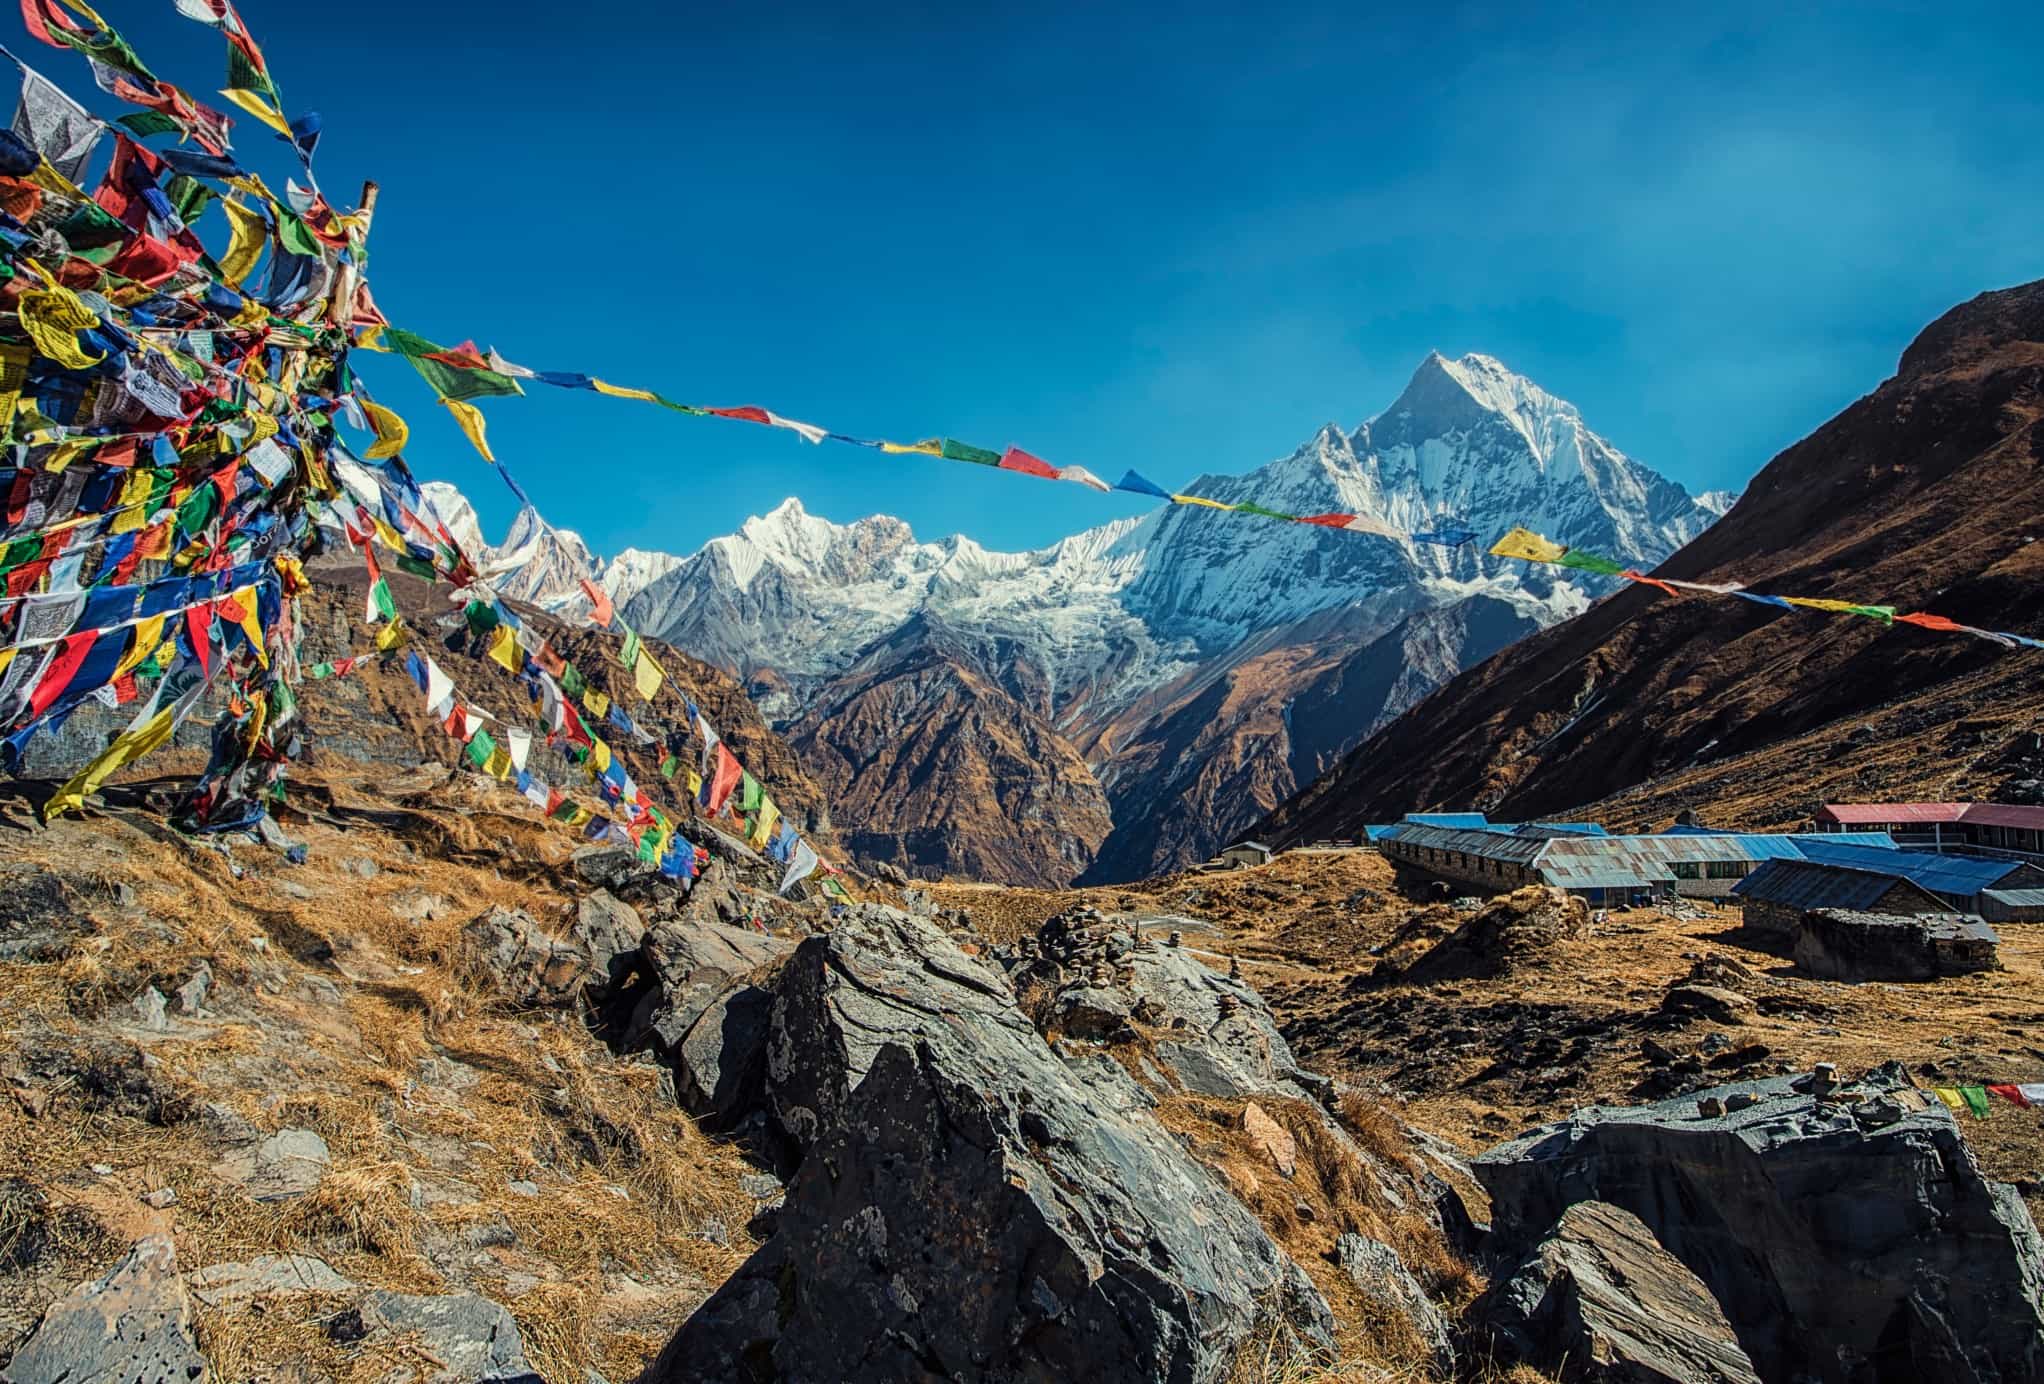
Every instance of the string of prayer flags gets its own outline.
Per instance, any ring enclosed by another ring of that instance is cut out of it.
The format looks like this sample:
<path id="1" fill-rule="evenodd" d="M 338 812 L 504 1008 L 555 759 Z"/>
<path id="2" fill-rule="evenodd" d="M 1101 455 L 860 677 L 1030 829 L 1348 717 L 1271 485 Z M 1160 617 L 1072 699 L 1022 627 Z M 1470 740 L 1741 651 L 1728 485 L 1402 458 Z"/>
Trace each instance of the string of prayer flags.
<path id="1" fill-rule="evenodd" d="M 1898 613 L 1894 606 L 1821 598 L 1779 596 L 1750 591 L 1738 584 L 1694 582 L 1644 574 L 1602 556 L 1560 544 L 1523 527 L 1514 527 L 1492 545 L 1490 555 L 1614 576 L 1679 597 L 1685 592 L 1733 597 L 1782 609 L 1803 609 L 1868 618 L 1886 626 L 1903 623 L 1938 632 L 1966 634 L 2007 647 L 2044 648 L 2044 639 L 1963 625 L 1945 617 L 1922 612 Z"/>

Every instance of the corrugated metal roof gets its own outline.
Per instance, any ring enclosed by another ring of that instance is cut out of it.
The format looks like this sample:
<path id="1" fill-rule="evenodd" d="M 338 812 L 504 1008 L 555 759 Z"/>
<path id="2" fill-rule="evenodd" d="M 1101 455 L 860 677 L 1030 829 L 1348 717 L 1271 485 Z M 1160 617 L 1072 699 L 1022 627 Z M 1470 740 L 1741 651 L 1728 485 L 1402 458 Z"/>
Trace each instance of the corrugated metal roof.
<path id="1" fill-rule="evenodd" d="M 1898 887 L 1909 888 L 1908 882 L 1891 875 L 1849 867 L 1773 858 L 1733 885 L 1732 894 L 1740 899 L 1781 904 L 1802 909 L 1833 908 L 1861 910 L 1869 909 Z M 1939 902 L 1919 889 L 1910 889 L 1927 911 L 1938 911 Z"/>
<path id="2" fill-rule="evenodd" d="M 1601 824 L 1592 822 L 1538 822 L 1527 825 L 1547 831 L 1597 837 L 1607 837 L 1612 834 Z"/>
<path id="3" fill-rule="evenodd" d="M 1964 898 L 1977 894 L 2023 866 L 2018 862 L 1900 850 L 1891 851 L 1844 844 L 1834 844 L 1819 836 L 1805 839 L 1800 846 L 1807 860 L 1869 870 L 1906 878 L 1930 892 Z"/>
<path id="4" fill-rule="evenodd" d="M 1529 866 L 1548 842 L 1540 839 L 1519 837 L 1506 833 L 1487 830 L 1462 830 L 1407 822 L 1401 824 L 1392 839 L 1400 845 L 1462 852 L 1487 859 L 1502 860 Z"/>
<path id="5" fill-rule="evenodd" d="M 1677 823 L 1663 830 L 1659 835 L 1672 836 L 1719 835 L 1728 833 L 1721 829 L 1695 825 Z"/>
<path id="6" fill-rule="evenodd" d="M 1888 850 L 1901 849 L 1889 832 L 1879 831 L 1851 832 L 1790 834 L 1787 839 L 1799 844 L 1807 841 L 1864 846 Z"/>
<path id="7" fill-rule="evenodd" d="M 1366 839 L 1372 842 L 1376 842 L 1382 840 L 1396 832 L 1399 824 L 1386 824 L 1384 825 L 1365 825 L 1364 830 Z"/>
<path id="8" fill-rule="evenodd" d="M 1490 825 L 1485 814 L 1481 812 L 1466 812 L 1462 813 L 1412 813 L 1403 818 L 1405 822 L 1428 826 L 1463 829 L 1479 829 Z"/>
<path id="9" fill-rule="evenodd" d="M 2044 807 L 1985 803 L 1967 805 L 1961 819 L 1966 825 L 1981 825 L 2039 831 L 2044 831 Z"/>
<path id="10" fill-rule="evenodd" d="M 1909 803 L 1826 803 L 1818 815 L 1847 825 L 1913 822 L 1930 823 L 1936 822 L 1953 823 L 1958 822 L 1968 804 L 1948 802 L 1913 802 Z"/>
<path id="11" fill-rule="evenodd" d="M 2019 889 L 2015 890 L 1984 890 L 1981 897 L 2005 907 L 2016 908 L 2044 908 L 2044 889 Z"/>
<path id="12" fill-rule="evenodd" d="M 1647 889 L 1653 887 L 1653 881 L 1643 879 L 1628 870 L 1613 868 L 1569 868 L 1557 870 L 1543 865 L 1542 873 L 1548 883 L 1554 887 L 1564 889 Z"/>

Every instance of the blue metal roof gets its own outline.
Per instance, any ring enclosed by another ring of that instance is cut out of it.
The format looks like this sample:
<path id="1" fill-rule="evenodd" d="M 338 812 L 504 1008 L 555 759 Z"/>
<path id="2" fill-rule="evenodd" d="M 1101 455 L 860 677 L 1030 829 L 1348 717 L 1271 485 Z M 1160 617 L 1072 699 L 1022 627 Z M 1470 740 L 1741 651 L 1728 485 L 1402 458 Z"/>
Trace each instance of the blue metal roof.
<path id="1" fill-rule="evenodd" d="M 1782 904 L 1802 909 L 1825 908 L 1868 910 L 1899 887 L 1907 888 L 1909 883 L 1894 874 L 1808 861 L 1776 858 L 1764 861 L 1757 869 L 1733 885 L 1732 895 L 1747 900 Z M 1926 909 L 1936 909 L 1939 900 L 1926 896 L 1920 888 L 1909 891 L 1919 897 Z"/>
<path id="2" fill-rule="evenodd" d="M 1719 835 L 1732 834 L 1721 829 L 1677 823 L 1663 830 L 1659 835 L 1674 836 Z"/>
<path id="3" fill-rule="evenodd" d="M 2023 867 L 2018 862 L 1900 850 L 1891 850 L 1833 843 L 1833 838 L 1815 835 L 1798 843 L 1806 859 L 1820 863 L 1840 865 L 1902 877 L 1933 893 L 1956 898 L 1971 898 Z"/>
<path id="4" fill-rule="evenodd" d="M 1536 822 L 1528 825 L 1547 831 L 1579 835 L 1603 837 L 1611 835 L 1602 824 L 1591 822 Z"/>
<path id="5" fill-rule="evenodd" d="M 1365 825 L 1364 830 L 1365 838 L 1374 843 L 1394 834 L 1403 823 L 1393 824 Z"/>
<path id="6" fill-rule="evenodd" d="M 1459 813 L 1409 813 L 1403 820 L 1408 823 L 1430 826 L 1460 829 L 1481 829 L 1491 825 L 1483 812 L 1463 812 Z"/>

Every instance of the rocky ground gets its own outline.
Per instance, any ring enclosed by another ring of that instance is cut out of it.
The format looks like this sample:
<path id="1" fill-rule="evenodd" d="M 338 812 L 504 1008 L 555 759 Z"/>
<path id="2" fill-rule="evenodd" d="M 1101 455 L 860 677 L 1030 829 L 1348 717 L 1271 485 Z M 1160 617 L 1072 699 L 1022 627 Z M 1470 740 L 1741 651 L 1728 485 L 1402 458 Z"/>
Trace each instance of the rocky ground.
<path id="1" fill-rule="evenodd" d="M 1996 1104 L 1989 1120 L 1957 1120 L 1913 1085 L 2032 1079 L 2044 1065 L 2044 956 L 2019 928 L 2004 929 L 2005 971 L 1905 987 L 1809 982 L 1710 910 L 1599 915 L 1538 890 L 1480 907 L 1418 903 L 1374 854 L 1297 852 L 1261 869 L 1082 892 L 872 883 L 853 907 L 775 899 L 738 846 L 686 897 L 616 851 L 586 847 L 504 790 L 436 764 L 355 770 L 332 756 L 297 779 L 279 820 L 305 859 L 254 843 L 199 844 L 166 832 L 151 784 L 114 788 L 88 816 L 36 827 L 27 785 L 0 795 L 0 1148 L 0 1380 L 32 1384 L 119 1375 L 144 1380 L 1183 1380 L 1196 1384 L 1447 1379 L 2011 1380 L 2036 1374 L 2044 1251 L 2016 1192 L 2037 1193 L 2039 1114 Z M 1847 1257 L 1863 1269 L 1852 1294 L 1810 1292 Z M 1820 1060 L 1837 1064 L 1842 1090 L 1797 1080 Z M 1698 1117 L 1703 1086 L 1726 1113 Z"/>

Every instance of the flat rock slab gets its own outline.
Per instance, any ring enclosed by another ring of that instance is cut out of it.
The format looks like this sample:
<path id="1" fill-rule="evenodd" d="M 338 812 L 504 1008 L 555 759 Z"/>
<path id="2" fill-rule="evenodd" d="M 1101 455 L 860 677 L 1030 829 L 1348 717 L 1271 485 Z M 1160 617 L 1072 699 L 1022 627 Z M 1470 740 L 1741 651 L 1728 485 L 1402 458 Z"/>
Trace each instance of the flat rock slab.
<path id="1" fill-rule="evenodd" d="M 333 1270 L 326 1262 L 310 1255 L 261 1255 L 245 1262 L 230 1262 L 199 1268 L 188 1277 L 193 1295 L 210 1306 L 270 1294 L 351 1292 L 359 1286 Z"/>
<path id="2" fill-rule="evenodd" d="M 506 1308 L 476 1294 L 414 1295 L 378 1291 L 369 1294 L 359 1309 L 364 1326 L 373 1331 L 413 1337 L 441 1367 L 428 1377 L 429 1384 L 545 1384 L 527 1362 L 515 1322 Z"/>
<path id="3" fill-rule="evenodd" d="M 150 1236 L 136 1243 L 127 1256 L 104 1277 L 81 1286 L 50 1308 L 38 1330 L 20 1347 L 0 1377 L 7 1384 L 194 1384 L 207 1378 L 207 1366 L 193 1336 L 191 1302 L 176 1270 L 175 1244 L 166 1236 Z"/>
<path id="4" fill-rule="evenodd" d="M 1522 1363 L 1591 1384 L 1760 1384 L 1760 1379 L 1718 1303 L 1698 1278 L 1662 1248 L 1638 1217 L 1601 1201 L 1570 1206 L 1551 1235 L 1509 1275 L 1500 1276 L 1469 1314 L 1489 1339 L 1497 1361 Z"/>
<path id="5" fill-rule="evenodd" d="M 1392 1248 L 1379 1241 L 1354 1233 L 1344 1233 L 1337 1241 L 1336 1257 L 1340 1268 L 1366 1297 L 1405 1321 L 1437 1376 L 1450 1377 L 1455 1361 L 1451 1332 L 1446 1319 Z"/>
<path id="6" fill-rule="evenodd" d="M 251 1198 L 264 1202 L 288 1200 L 307 1195 L 320 1185 L 330 1164 L 330 1154 L 324 1139 L 313 1130 L 293 1128 L 279 1131 L 252 1147 L 238 1150 L 214 1165 L 213 1172 L 222 1179 L 240 1183 Z"/>

